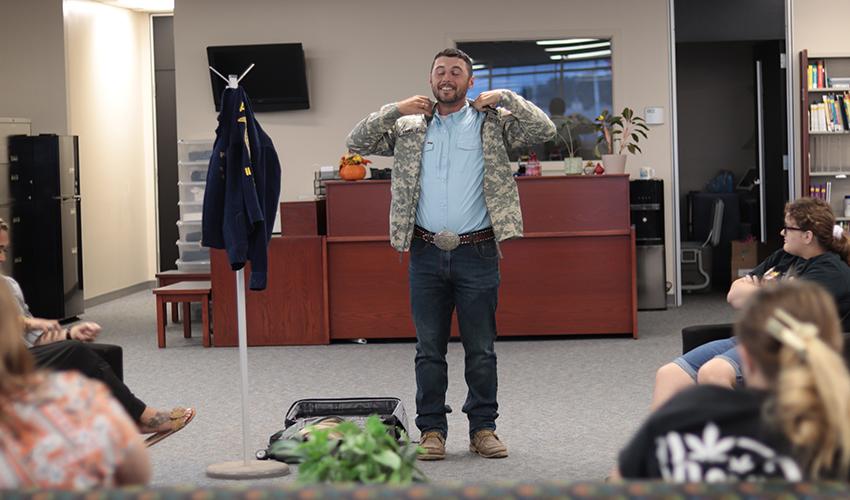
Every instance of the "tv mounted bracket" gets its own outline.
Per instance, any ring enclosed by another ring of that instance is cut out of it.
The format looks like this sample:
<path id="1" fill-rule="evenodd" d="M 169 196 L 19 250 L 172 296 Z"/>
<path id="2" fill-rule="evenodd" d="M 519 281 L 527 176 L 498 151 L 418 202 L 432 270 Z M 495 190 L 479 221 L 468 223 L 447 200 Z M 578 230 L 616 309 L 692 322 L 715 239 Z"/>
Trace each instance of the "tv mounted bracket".
<path id="1" fill-rule="evenodd" d="M 228 84 L 228 88 L 232 88 L 233 89 L 238 88 L 238 84 L 256 64 L 252 63 L 242 74 L 237 77 L 237 75 L 233 74 L 228 75 L 228 77 L 224 77 L 221 73 L 211 66 L 208 68 L 221 78 Z"/>

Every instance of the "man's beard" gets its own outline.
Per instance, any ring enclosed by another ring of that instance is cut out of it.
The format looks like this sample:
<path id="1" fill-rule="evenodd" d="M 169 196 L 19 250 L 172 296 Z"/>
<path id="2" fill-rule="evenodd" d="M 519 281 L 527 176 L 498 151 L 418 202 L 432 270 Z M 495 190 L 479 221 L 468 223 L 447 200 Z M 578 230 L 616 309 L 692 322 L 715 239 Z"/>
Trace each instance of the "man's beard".
<path id="1" fill-rule="evenodd" d="M 456 88 L 452 89 L 454 92 L 454 97 L 450 99 L 443 98 L 439 87 L 434 87 L 436 88 L 432 88 L 432 92 L 435 98 L 439 103 L 451 105 L 451 104 L 455 104 L 465 99 L 467 91 L 467 89 L 460 90 Z"/>

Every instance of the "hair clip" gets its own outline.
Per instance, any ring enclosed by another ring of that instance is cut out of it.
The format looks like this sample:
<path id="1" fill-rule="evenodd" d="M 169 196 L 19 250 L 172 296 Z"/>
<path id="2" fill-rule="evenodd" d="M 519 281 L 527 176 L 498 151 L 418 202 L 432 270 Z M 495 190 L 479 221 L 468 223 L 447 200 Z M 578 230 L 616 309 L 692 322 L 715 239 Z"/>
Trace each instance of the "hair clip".
<path id="1" fill-rule="evenodd" d="M 775 338 L 779 341 L 795 350 L 800 356 L 805 357 L 808 341 L 816 337 L 819 329 L 813 324 L 799 321 L 782 309 L 776 309 L 772 317 L 768 319 L 766 326 L 767 331 Z"/>

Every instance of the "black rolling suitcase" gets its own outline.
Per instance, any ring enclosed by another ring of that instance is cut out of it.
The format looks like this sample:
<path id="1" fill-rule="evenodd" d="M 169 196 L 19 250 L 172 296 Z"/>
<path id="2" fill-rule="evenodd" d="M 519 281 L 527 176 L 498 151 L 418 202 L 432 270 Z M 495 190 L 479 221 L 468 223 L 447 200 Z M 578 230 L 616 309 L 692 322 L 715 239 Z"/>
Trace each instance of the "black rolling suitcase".
<path id="1" fill-rule="evenodd" d="M 409 434 L 406 412 L 399 398 L 389 397 L 362 397 L 358 398 L 325 398 L 303 399 L 294 402 L 287 412 L 284 421 L 284 428 L 269 437 L 269 449 L 257 451 L 257 459 L 274 459 L 289 463 L 297 463 L 297 458 L 285 452 L 271 453 L 271 447 L 273 443 L 284 440 L 293 441 L 303 441 L 305 437 L 304 429 L 312 425 L 320 427 L 324 424 L 332 425 L 343 420 L 353 422 L 362 427 L 369 415 L 377 415 L 397 440 L 401 440 Z"/>

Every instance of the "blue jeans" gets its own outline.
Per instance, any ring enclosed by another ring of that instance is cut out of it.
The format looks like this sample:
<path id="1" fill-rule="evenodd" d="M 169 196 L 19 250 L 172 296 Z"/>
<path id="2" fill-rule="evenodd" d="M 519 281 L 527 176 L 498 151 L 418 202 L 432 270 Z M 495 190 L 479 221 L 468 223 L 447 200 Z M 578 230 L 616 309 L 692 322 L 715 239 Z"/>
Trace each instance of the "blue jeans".
<path id="1" fill-rule="evenodd" d="M 710 360 L 716 357 L 723 359 L 729 363 L 735 370 L 737 385 L 741 386 L 744 382 L 740 356 L 737 349 L 737 339 L 734 337 L 730 338 L 712 341 L 695 348 L 674 360 L 674 363 L 684 370 L 696 381 L 698 370 Z"/>
<path id="2" fill-rule="evenodd" d="M 415 363 L 417 416 L 415 422 L 421 432 L 436 430 L 447 436 L 447 426 L 445 398 L 448 382 L 448 371 L 446 356 L 451 327 L 452 314 L 456 308 L 461 339 L 465 354 L 465 376 L 468 392 L 463 408 L 468 417 L 470 435 L 479 430 L 496 428 L 497 408 L 497 362 L 494 345 L 497 334 L 495 317 L 500 279 L 498 249 L 494 240 L 462 245 L 451 251 L 444 251 L 415 237 L 410 248 L 409 276 L 412 313 L 417 336 Z"/>

